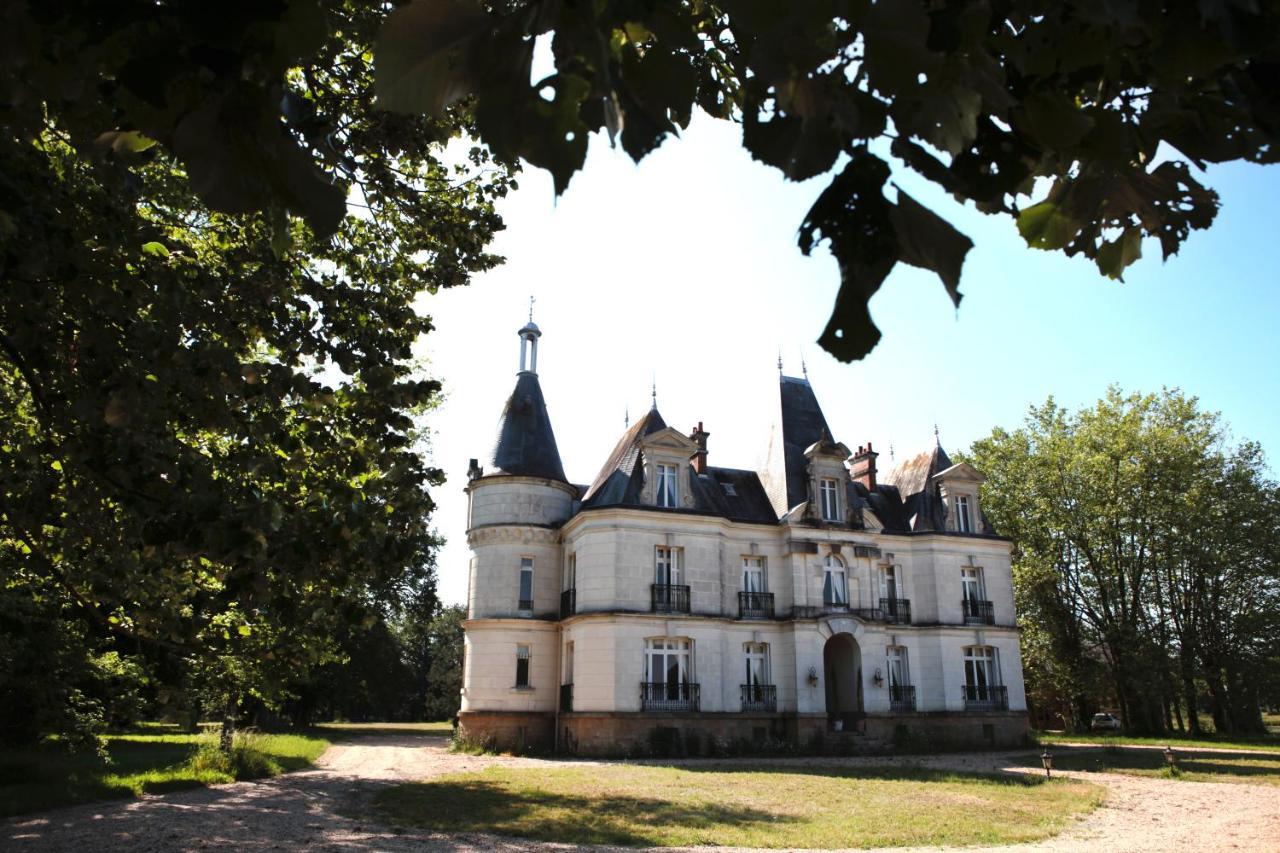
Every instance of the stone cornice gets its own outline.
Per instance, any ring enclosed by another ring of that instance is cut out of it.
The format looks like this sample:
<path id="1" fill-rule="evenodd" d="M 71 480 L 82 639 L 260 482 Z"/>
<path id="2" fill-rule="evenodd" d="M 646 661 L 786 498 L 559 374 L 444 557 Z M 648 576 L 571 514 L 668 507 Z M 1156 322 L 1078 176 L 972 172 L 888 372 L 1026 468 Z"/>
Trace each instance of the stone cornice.
<path id="1" fill-rule="evenodd" d="M 470 546 L 494 544 L 537 544 L 558 545 L 560 541 L 560 532 L 558 528 L 549 526 L 504 524 L 493 524 L 474 527 L 467 531 L 467 541 Z"/>

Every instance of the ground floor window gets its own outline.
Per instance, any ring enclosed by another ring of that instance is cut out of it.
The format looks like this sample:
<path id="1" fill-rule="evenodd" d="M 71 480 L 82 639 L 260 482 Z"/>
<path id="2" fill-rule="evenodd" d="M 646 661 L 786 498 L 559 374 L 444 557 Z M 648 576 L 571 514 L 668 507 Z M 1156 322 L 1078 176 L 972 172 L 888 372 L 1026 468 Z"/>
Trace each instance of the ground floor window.
<path id="1" fill-rule="evenodd" d="M 516 670 L 515 687 L 530 687 L 530 672 L 531 646 L 523 644 L 519 644 L 516 648 Z"/>
<path id="2" fill-rule="evenodd" d="M 752 686 L 766 685 L 770 683 L 769 670 L 769 648 L 767 644 L 761 643 L 749 643 L 744 645 L 745 657 L 745 684 Z"/>
<path id="3" fill-rule="evenodd" d="M 995 648 L 987 646 L 972 646 L 965 648 L 964 653 L 966 685 L 975 688 L 984 688 L 999 685 L 1000 682 Z"/>
<path id="4" fill-rule="evenodd" d="M 887 646 L 887 661 L 888 683 L 891 689 L 910 684 L 907 648 L 900 646 Z"/>
<path id="5" fill-rule="evenodd" d="M 641 688 L 642 707 L 648 710 L 664 710 L 669 711 L 696 710 L 698 703 L 698 686 L 693 680 L 693 652 L 691 640 L 683 638 L 662 637 L 646 640 L 645 661 L 645 680 Z"/>

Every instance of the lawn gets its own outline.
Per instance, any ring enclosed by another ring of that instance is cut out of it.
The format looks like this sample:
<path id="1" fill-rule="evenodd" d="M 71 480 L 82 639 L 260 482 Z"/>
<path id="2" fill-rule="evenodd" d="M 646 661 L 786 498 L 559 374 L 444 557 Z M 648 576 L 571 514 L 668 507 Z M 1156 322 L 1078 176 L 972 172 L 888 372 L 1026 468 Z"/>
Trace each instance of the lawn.
<path id="1" fill-rule="evenodd" d="M 1062 747 L 1053 751 L 1055 769 L 1093 772 L 1113 772 L 1129 775 L 1174 778 L 1188 781 L 1229 782 L 1280 785 L 1280 755 L 1194 750 L 1175 742 L 1173 747 L 1177 760 L 1177 773 L 1172 775 L 1167 769 L 1163 749 L 1134 749 L 1112 744 L 1101 749 Z M 1039 756 L 1027 760 L 1027 765 L 1040 766 Z"/>
<path id="2" fill-rule="evenodd" d="M 321 723 L 315 726 L 315 731 L 329 740 L 345 740 L 358 737 L 371 736 L 406 735 L 425 735 L 451 737 L 453 733 L 452 723 L 448 720 L 433 722 L 397 723 L 382 722 L 364 723 Z"/>
<path id="3" fill-rule="evenodd" d="M 0 753 L 0 817 L 96 800 L 132 797 L 236 780 L 233 773 L 193 762 L 202 742 L 208 742 L 213 734 L 182 733 L 176 727 L 148 726 L 137 733 L 105 735 L 106 760 L 92 754 L 68 754 L 56 747 Z M 308 734 L 273 734 L 256 736 L 251 743 L 258 769 L 250 775 L 269 775 L 309 767 L 329 744 L 328 739 Z"/>
<path id="4" fill-rule="evenodd" d="M 394 823 L 445 832 L 480 832 L 565 843 L 659 846 L 719 845 L 782 848 L 819 848 L 1020 843 L 1048 837 L 1101 803 L 1105 793 L 1100 787 L 1076 781 L 973 775 L 909 768 L 846 769 L 777 766 L 766 771 L 742 771 L 721 766 L 668 767 L 613 764 L 532 769 L 492 767 L 478 773 L 457 774 L 383 790 L 376 795 L 375 810 Z"/>
<path id="5" fill-rule="evenodd" d="M 1171 743 L 1176 749 L 1200 748 L 1255 750 L 1280 752 L 1280 735 L 1275 734 L 1252 736 L 1209 735 L 1194 739 L 1171 734 L 1153 737 L 1095 733 L 1082 734 L 1042 731 L 1032 732 L 1040 745 L 1051 745 L 1065 743 L 1084 743 L 1104 745 L 1139 745 L 1164 746 Z"/>

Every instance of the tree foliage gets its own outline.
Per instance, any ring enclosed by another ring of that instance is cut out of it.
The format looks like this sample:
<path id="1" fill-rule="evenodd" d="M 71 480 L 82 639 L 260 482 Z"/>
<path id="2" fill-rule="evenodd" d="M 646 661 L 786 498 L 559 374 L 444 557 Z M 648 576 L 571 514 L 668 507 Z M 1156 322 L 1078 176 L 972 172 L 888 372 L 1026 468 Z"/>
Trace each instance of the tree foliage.
<path id="1" fill-rule="evenodd" d="M 862 358 L 879 340 L 867 303 L 899 261 L 934 271 L 958 306 L 961 268 L 972 241 L 891 183 L 890 162 L 897 162 L 982 212 L 1011 214 L 1028 245 L 1092 259 L 1102 274 L 1116 278 L 1140 256 L 1143 237 L 1157 238 L 1166 260 L 1194 230 L 1211 225 L 1218 199 L 1190 169 L 1233 159 L 1271 164 L 1280 154 L 1280 4 L 1273 0 L 1248 3 L 1054 2 L 1050 0 L 746 0 L 571 3 L 558 0 L 414 0 L 393 11 L 378 40 L 377 92 L 381 105 L 401 113 L 438 115 L 460 99 L 473 98 L 479 136 L 501 157 L 522 159 L 550 171 L 559 194 L 585 160 L 588 133 L 603 130 L 637 162 L 688 124 L 694 108 L 742 124 L 744 145 L 751 155 L 797 181 L 835 172 L 799 227 L 799 246 L 806 255 L 824 241 L 839 264 L 842 284 L 820 345 L 843 361 Z M 549 36 L 554 72 L 531 82 L 536 38 Z"/>
<path id="2" fill-rule="evenodd" d="M 446 156 L 442 143 L 469 130 L 467 114 L 456 109 L 434 118 L 396 116 L 373 108 L 371 45 L 384 14 L 360 3 L 299 1 L 257 4 L 5 4 L 0 158 L 0 623 L 18 655 L 12 613 L 49 628 L 48 656 L 67 645 L 98 656 L 116 642 L 179 668 L 233 710 L 246 695 L 277 702 L 289 680 L 335 655 L 334 637 L 356 626 L 377 624 L 379 610 L 431 579 L 430 487 L 441 475 L 423 462 L 415 420 L 434 403 L 440 384 L 424 378 L 410 348 L 432 325 L 413 303 L 420 293 L 459 284 L 498 261 L 484 249 L 499 223 L 492 202 L 510 186 L 510 172 L 477 147 Z"/>
<path id="3" fill-rule="evenodd" d="M 1103 698 L 1113 695 L 1128 727 L 1161 732 L 1187 711 L 1189 729 L 1197 731 L 1201 694 L 1207 693 L 1219 731 L 1259 731 L 1260 684 L 1280 647 L 1280 490 L 1268 477 L 1260 449 L 1251 443 L 1229 448 L 1218 416 L 1200 410 L 1195 399 L 1170 390 L 1157 395 L 1124 395 L 1114 388 L 1094 406 L 1072 414 L 1050 401 L 1032 408 L 1023 427 L 1013 432 L 998 429 L 972 447 L 974 463 L 988 475 L 982 494 L 984 511 L 999 530 L 1016 541 L 1015 580 L 1031 693 L 1066 698 L 1066 717 L 1083 726 Z"/>

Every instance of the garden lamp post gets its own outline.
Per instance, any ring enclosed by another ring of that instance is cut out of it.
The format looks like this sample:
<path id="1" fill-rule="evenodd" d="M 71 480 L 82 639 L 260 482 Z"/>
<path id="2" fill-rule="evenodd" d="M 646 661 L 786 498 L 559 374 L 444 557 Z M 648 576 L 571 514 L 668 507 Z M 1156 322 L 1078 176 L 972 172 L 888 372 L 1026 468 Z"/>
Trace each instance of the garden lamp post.
<path id="1" fill-rule="evenodd" d="M 1046 749 L 1041 756 L 1041 761 L 1046 773 L 1046 777 L 1051 777 L 1051 772 L 1053 765 L 1053 754 Z"/>
<path id="2" fill-rule="evenodd" d="M 1177 758 L 1176 754 L 1168 744 L 1163 751 L 1164 758 L 1167 766 L 1171 769 L 1175 769 L 1177 766 Z"/>

